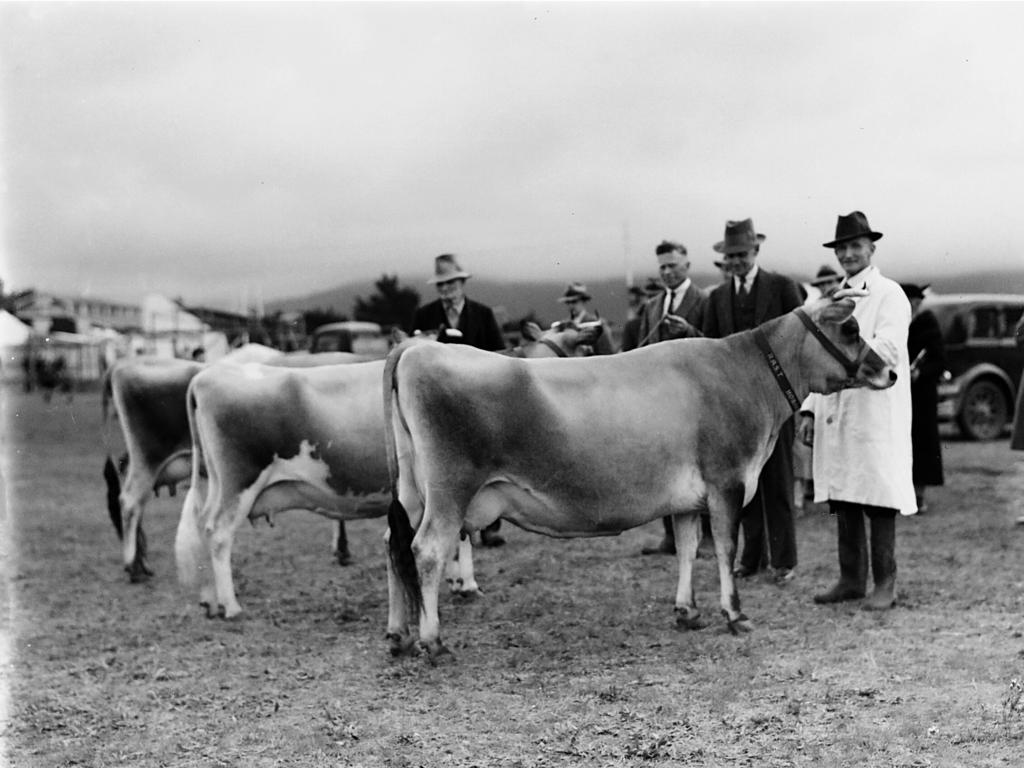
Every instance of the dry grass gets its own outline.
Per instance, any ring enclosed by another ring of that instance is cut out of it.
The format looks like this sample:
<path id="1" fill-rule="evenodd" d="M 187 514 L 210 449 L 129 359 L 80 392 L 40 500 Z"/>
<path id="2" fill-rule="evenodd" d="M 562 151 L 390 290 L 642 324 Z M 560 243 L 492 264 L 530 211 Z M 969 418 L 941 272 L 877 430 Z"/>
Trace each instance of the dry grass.
<path id="1" fill-rule="evenodd" d="M 785 589 L 757 580 L 741 584 L 744 609 L 758 626 L 749 636 L 732 637 L 717 616 L 717 579 L 710 559 L 697 562 L 698 601 L 713 621 L 704 631 L 685 633 L 673 629 L 674 562 L 636 555 L 659 532 L 658 523 L 610 539 L 556 541 L 507 528 L 508 547 L 478 552 L 479 578 L 487 594 L 475 602 L 444 601 L 444 637 L 458 661 L 435 669 L 419 659 L 391 660 L 385 647 L 386 593 L 379 521 L 350 524 L 356 565 L 342 569 L 329 558 L 326 522 L 305 513 L 282 517 L 279 526 L 241 530 L 236 543 L 235 570 L 245 618 L 233 623 L 207 619 L 174 580 L 173 539 L 180 499 L 161 498 L 146 518 L 156 576 L 148 585 L 129 585 L 104 507 L 101 474 L 105 435 L 94 394 L 48 406 L 8 389 L 4 397 L 8 533 L 18 554 L 6 560 L 13 664 L 7 669 L 12 707 L 4 734 L 12 766 L 523 766 L 1016 766 L 1024 754 L 1024 528 L 1011 527 L 1024 499 L 1024 473 L 1012 473 L 1024 458 L 1000 444 L 947 443 L 948 486 L 933 493 L 931 514 L 898 522 L 902 599 L 896 610 L 881 614 L 812 605 L 811 595 L 835 576 L 832 523 L 818 512 L 800 518 L 800 577 Z"/>

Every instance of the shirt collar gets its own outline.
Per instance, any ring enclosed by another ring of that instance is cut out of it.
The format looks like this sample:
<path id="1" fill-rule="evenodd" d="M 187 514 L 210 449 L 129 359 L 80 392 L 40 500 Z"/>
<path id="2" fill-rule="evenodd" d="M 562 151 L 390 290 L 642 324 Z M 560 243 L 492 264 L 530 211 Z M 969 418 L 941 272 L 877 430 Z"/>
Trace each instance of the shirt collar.
<path id="1" fill-rule="evenodd" d="M 872 283 L 876 275 L 880 274 L 877 268 L 873 265 L 869 265 L 859 272 L 852 276 L 845 277 L 843 285 L 853 288 L 864 290 Z"/>
<path id="2" fill-rule="evenodd" d="M 745 277 L 745 284 L 749 291 L 752 286 L 754 281 L 758 273 L 759 269 L 758 265 L 755 263 Z M 738 276 L 733 276 L 733 284 L 734 290 L 739 290 L 740 286 L 740 280 Z"/>

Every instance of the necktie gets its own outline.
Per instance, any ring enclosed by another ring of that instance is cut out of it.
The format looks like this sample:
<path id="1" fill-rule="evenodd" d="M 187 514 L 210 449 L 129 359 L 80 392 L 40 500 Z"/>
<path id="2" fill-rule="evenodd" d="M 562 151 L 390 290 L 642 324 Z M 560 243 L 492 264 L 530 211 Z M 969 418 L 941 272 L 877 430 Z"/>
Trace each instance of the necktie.
<path id="1" fill-rule="evenodd" d="M 747 296 L 748 292 L 748 288 L 746 282 L 746 275 L 744 275 L 739 277 L 740 283 L 739 292 L 741 296 Z"/>
<path id="2" fill-rule="evenodd" d="M 675 303 L 675 291 L 676 290 L 672 289 L 669 291 L 667 303 L 665 308 L 664 315 L 667 315 L 673 312 Z"/>
<path id="3" fill-rule="evenodd" d="M 450 304 L 445 307 L 449 327 L 454 329 L 458 328 L 459 314 L 454 305 Z"/>

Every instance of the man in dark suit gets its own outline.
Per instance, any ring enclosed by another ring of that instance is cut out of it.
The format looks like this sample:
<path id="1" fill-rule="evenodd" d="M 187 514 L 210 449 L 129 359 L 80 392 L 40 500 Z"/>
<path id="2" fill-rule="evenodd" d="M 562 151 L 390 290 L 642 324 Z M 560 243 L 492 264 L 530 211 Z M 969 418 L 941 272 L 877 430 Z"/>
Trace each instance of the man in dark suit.
<path id="1" fill-rule="evenodd" d="M 722 338 L 736 332 L 746 331 L 799 307 L 802 302 L 798 286 L 790 278 L 758 268 L 756 261 L 764 235 L 757 232 L 750 218 L 726 223 L 724 240 L 713 246 L 732 277 L 712 290 L 705 308 L 701 330 L 706 337 Z M 790 418 L 780 431 L 774 451 L 763 468 L 754 498 L 740 513 L 745 545 L 735 575 L 746 578 L 761 569 L 764 559 L 766 527 L 768 538 L 768 553 L 777 583 L 786 583 L 794 577 L 797 560 L 795 529 L 793 459 L 794 422 Z"/>
<path id="2" fill-rule="evenodd" d="M 435 258 L 435 275 L 426 282 L 436 285 L 439 298 L 417 309 L 409 332 L 438 332 L 438 341 L 449 343 L 461 343 L 491 351 L 503 350 L 507 347 L 491 307 L 468 299 L 465 294 L 465 282 L 472 275 L 461 268 L 452 254 L 443 254 Z"/>
<path id="3" fill-rule="evenodd" d="M 690 261 L 684 245 L 670 241 L 662 241 L 656 248 L 660 277 L 664 288 L 646 301 L 639 312 L 639 347 L 668 340 L 700 337 L 706 300 L 704 292 L 689 280 Z M 662 518 L 665 536 L 657 546 L 642 548 L 642 554 L 672 554 L 676 553 L 672 516 Z"/>
<path id="4" fill-rule="evenodd" d="M 443 254 L 435 258 L 435 275 L 427 282 L 436 285 L 439 298 L 417 309 L 409 332 L 438 333 L 438 341 L 449 343 L 460 343 L 491 351 L 503 350 L 507 347 L 492 309 L 484 304 L 470 300 L 465 295 L 465 282 L 472 275 L 462 269 L 453 254 Z M 505 540 L 499 534 L 500 518 L 480 532 L 480 541 L 484 546 L 495 547 L 503 545 Z"/>

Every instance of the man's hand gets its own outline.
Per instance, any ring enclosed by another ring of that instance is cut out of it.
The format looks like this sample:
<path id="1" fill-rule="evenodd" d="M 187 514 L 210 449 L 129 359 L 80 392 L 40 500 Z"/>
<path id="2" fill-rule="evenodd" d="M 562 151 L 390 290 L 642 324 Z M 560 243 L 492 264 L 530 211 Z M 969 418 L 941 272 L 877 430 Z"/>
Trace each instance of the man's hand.
<path id="1" fill-rule="evenodd" d="M 663 320 L 670 333 L 677 336 L 687 336 L 694 335 L 694 326 L 685 319 L 677 315 L 671 314 L 667 314 Z"/>
<path id="2" fill-rule="evenodd" d="M 797 437 L 801 442 L 807 446 L 813 446 L 814 438 L 814 416 L 808 413 L 802 413 L 797 428 Z"/>

